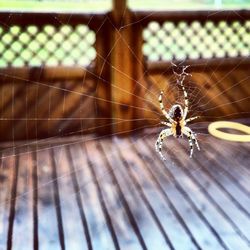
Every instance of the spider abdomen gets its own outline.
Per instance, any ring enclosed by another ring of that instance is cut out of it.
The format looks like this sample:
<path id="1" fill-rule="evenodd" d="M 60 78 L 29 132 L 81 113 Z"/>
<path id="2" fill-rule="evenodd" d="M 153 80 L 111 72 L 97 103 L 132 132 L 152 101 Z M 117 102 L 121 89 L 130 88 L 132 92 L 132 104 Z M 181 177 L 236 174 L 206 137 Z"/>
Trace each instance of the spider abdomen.
<path id="1" fill-rule="evenodd" d="M 175 129 L 176 131 L 176 137 L 180 137 L 182 134 L 182 128 L 180 124 L 180 122 L 177 122 Z"/>

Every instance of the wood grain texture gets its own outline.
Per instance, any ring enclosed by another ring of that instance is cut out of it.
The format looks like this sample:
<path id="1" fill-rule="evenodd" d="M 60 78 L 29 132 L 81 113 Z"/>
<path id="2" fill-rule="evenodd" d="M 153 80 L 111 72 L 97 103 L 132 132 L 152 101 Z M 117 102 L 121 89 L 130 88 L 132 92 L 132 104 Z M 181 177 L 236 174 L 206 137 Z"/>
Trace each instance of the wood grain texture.
<path id="1" fill-rule="evenodd" d="M 88 79 L 85 81 L 60 81 L 54 82 L 52 86 L 46 82 L 37 82 L 31 81 L 32 84 L 5 82 L 2 86 L 2 90 L 0 98 L 1 108 L 0 126 L 1 124 L 0 140 L 25 140 L 35 138 L 42 138 L 51 136 L 66 135 L 69 133 L 89 133 L 94 131 L 96 126 L 95 121 L 96 114 L 95 109 L 95 99 L 94 95 L 95 82 Z"/>
<path id="2" fill-rule="evenodd" d="M 163 150 L 167 161 L 163 162 L 153 148 L 157 134 L 153 132 L 127 137 L 108 137 L 101 139 L 80 138 L 55 144 L 37 143 L 33 146 L 18 146 L 14 152 L 11 148 L 2 148 L 1 163 L 1 196 L 0 247 L 11 249 L 21 249 L 21 245 L 26 249 L 114 249 L 127 249 L 131 250 L 144 249 L 173 249 L 178 250 L 201 249 L 249 249 L 250 212 L 249 207 L 250 198 L 249 185 L 249 143 L 237 143 L 221 141 L 206 134 L 198 135 L 201 151 L 195 151 L 193 159 L 189 158 L 187 141 L 183 139 L 168 138 L 164 142 Z M 214 145 L 220 147 L 219 152 Z M 25 245 L 21 244 L 25 237 Z"/>

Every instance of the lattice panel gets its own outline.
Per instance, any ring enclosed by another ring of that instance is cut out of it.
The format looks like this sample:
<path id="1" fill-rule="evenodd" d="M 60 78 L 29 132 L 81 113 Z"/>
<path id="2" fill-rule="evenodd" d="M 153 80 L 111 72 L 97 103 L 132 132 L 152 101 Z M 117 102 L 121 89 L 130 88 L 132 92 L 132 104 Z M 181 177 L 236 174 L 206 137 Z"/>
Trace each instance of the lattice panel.
<path id="1" fill-rule="evenodd" d="M 62 65 L 69 66 L 73 65 L 86 66 L 90 65 L 95 58 L 96 52 L 94 48 L 95 38 L 95 33 L 86 25 L 79 25 L 75 27 L 68 25 L 64 25 L 57 27 L 50 25 L 46 25 L 40 28 L 33 25 L 24 28 L 17 26 L 12 26 L 8 28 L 0 26 L 0 67 L 5 67 L 9 66 L 13 67 L 32 66 L 42 66 L 40 65 L 55 66 Z"/>
<path id="2" fill-rule="evenodd" d="M 148 61 L 166 61 L 192 59 L 203 59 L 231 57 L 245 57 L 250 55 L 250 20 L 241 23 L 237 21 L 233 21 L 229 23 L 225 21 L 221 21 L 217 23 L 210 21 L 203 23 L 196 21 L 189 23 L 182 21 L 177 23 L 166 21 L 161 25 L 154 21 L 149 23 L 143 32 L 144 43 L 143 46 L 143 52 Z"/>

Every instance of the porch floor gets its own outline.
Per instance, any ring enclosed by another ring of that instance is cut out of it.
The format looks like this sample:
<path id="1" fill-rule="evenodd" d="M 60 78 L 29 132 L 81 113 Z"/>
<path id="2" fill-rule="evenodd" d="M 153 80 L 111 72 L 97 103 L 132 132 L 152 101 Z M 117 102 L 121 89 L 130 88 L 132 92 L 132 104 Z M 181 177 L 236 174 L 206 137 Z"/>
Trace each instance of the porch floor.
<path id="1" fill-rule="evenodd" d="M 163 162 L 153 148 L 157 135 L 152 133 L 134 136 L 105 138 L 93 138 L 83 137 L 63 139 L 63 141 L 37 142 L 8 149 L 1 149 L 2 154 L 0 174 L 0 249 L 47 249 L 69 249 L 73 250 L 82 249 L 110 250 L 115 249 L 135 250 L 140 249 L 174 249 L 187 250 L 196 249 L 217 250 L 221 249 L 244 250 L 250 249 L 250 143 L 234 143 L 218 140 L 206 134 L 198 135 L 202 151 L 195 150 L 193 159 L 189 159 L 188 140 L 171 138 L 165 140 L 164 151 L 167 161 Z"/>

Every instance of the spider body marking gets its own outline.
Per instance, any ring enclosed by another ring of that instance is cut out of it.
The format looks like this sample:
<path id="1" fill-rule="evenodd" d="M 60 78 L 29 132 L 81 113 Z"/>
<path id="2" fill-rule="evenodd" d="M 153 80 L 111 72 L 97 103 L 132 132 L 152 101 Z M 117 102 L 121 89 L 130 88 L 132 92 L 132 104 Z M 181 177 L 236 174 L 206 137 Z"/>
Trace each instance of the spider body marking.
<path id="1" fill-rule="evenodd" d="M 183 112 L 182 107 L 179 105 L 174 105 L 170 111 L 170 116 L 175 122 L 174 124 L 173 122 L 172 129 L 173 135 L 177 137 L 178 138 L 182 136 L 182 131 L 183 121 L 182 123 Z M 172 112 L 172 116 L 171 114 Z"/>
<path id="2" fill-rule="evenodd" d="M 168 128 L 163 129 L 159 135 L 155 145 L 156 150 L 160 155 L 163 160 L 165 160 L 165 158 L 162 153 L 162 146 L 164 138 L 168 137 L 168 136 L 172 135 L 177 138 L 182 137 L 183 135 L 187 136 L 189 142 L 190 152 L 190 158 L 192 158 L 193 152 L 193 144 L 195 143 L 196 146 L 199 151 L 201 149 L 200 148 L 194 132 L 187 126 L 186 125 L 187 123 L 198 118 L 198 116 L 193 117 L 186 119 L 188 112 L 188 100 L 187 93 L 183 84 L 183 82 L 187 73 L 185 73 L 185 66 L 181 75 L 177 75 L 181 77 L 181 78 L 179 82 L 181 86 L 184 96 L 184 109 L 178 104 L 173 105 L 168 112 L 165 109 L 162 100 L 163 93 L 162 90 L 159 96 L 159 104 L 162 111 L 167 121 L 161 123 L 164 125 L 168 127 Z"/>

